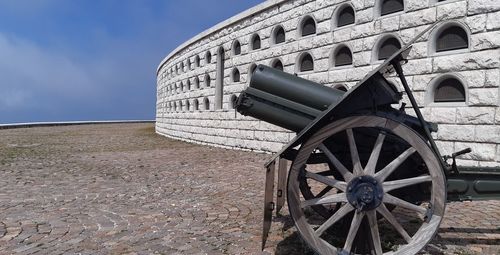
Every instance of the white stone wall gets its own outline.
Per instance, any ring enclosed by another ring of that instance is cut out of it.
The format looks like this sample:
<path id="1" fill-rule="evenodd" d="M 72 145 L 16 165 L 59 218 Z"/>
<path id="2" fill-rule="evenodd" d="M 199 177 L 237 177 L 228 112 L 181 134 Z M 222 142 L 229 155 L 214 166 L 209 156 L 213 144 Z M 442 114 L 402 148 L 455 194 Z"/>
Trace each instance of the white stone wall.
<path id="1" fill-rule="evenodd" d="M 403 68 L 418 103 L 426 119 L 440 124 L 435 137 L 443 155 L 471 146 L 473 152 L 462 157 L 458 164 L 480 166 L 500 166 L 500 158 L 500 0 L 451 0 L 437 3 L 437 0 L 405 0 L 405 11 L 381 17 L 377 14 L 377 0 L 353 0 L 349 1 L 333 0 L 270 0 L 234 17 L 204 32 L 180 46 L 165 58 L 159 66 L 157 80 L 157 110 L 156 127 L 157 133 L 174 138 L 203 144 L 240 149 L 275 152 L 296 135 L 274 126 L 236 113 L 231 106 L 231 95 L 237 95 L 248 85 L 250 67 L 256 64 L 270 65 L 273 60 L 280 59 L 286 72 L 295 73 L 299 55 L 304 52 L 310 53 L 314 60 L 314 71 L 297 74 L 303 77 L 331 87 L 342 84 L 350 88 L 368 72 L 377 66 L 375 45 L 387 34 L 395 35 L 404 44 L 429 25 L 439 19 L 451 20 L 464 27 L 469 34 L 469 49 L 434 53 L 433 44 L 436 32 L 432 31 L 415 43 L 408 62 Z M 432 102 L 433 85 L 442 75 L 451 75 L 463 81 L 466 91 L 466 103 L 456 104 L 437 104 Z M 223 110 L 214 110 L 214 104 L 217 50 L 222 46 L 225 51 L 225 58 Z M 336 9 L 347 3 L 355 8 L 356 24 L 335 29 L 333 19 Z M 353 65 L 346 67 L 332 67 L 332 52 L 340 45 L 347 45 L 353 53 Z M 316 20 L 317 31 L 315 35 L 300 37 L 298 31 L 300 22 L 308 14 Z M 271 44 L 272 29 L 280 24 L 286 32 L 286 42 L 278 45 Z M 260 35 L 262 48 L 258 50 L 249 50 L 250 37 L 255 33 Z M 235 57 L 232 51 L 232 44 L 237 38 L 241 45 L 241 54 Z M 231 72 L 236 66 L 239 70 L 241 78 L 239 83 L 232 82 Z M 196 76 L 200 81 L 200 88 L 187 89 L 187 79 L 193 86 Z M 210 99 L 210 110 L 204 110 L 203 103 L 204 98 Z M 174 109 L 168 105 L 181 101 L 183 109 Z M 207 51 L 211 52 L 213 62 L 206 64 L 205 58 Z M 201 67 L 195 67 L 195 55 L 200 57 Z M 208 73 L 211 79 L 211 86 L 207 88 L 205 78 Z M 194 110 L 194 99 L 199 101 L 199 110 Z M 190 110 L 185 107 L 186 99 L 190 101 Z M 180 70 L 182 62 L 185 69 Z"/>

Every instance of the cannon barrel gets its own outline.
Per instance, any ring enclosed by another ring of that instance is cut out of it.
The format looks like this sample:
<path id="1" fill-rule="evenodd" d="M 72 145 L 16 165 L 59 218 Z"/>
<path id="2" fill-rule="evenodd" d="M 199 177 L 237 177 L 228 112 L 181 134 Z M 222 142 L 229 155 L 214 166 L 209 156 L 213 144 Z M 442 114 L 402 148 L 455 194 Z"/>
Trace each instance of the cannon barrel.
<path id="1" fill-rule="evenodd" d="M 297 132 L 301 130 L 323 111 L 327 109 L 329 105 L 340 100 L 345 92 L 319 84 L 273 68 L 262 65 L 259 65 L 251 78 L 250 85 L 238 98 L 236 105 L 236 110 L 243 115 L 248 115 L 284 128 L 290 130 Z"/>

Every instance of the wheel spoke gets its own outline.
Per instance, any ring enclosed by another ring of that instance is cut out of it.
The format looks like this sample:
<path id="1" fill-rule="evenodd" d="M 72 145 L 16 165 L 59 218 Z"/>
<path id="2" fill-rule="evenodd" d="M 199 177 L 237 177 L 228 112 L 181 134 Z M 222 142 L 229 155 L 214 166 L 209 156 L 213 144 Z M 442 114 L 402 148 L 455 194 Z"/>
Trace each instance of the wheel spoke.
<path id="1" fill-rule="evenodd" d="M 410 147 L 385 167 L 381 170 L 375 174 L 375 178 L 380 182 L 382 182 L 398 167 L 410 156 L 416 151 L 413 147 Z"/>
<path id="2" fill-rule="evenodd" d="M 315 198 L 319 198 L 322 197 L 328 192 L 334 188 L 330 186 L 325 187 L 321 192 L 319 192 L 316 196 L 315 194 Z"/>
<path id="3" fill-rule="evenodd" d="M 375 168 L 377 164 L 381 149 L 385 138 L 385 134 L 380 132 L 376 141 L 373 149 L 367 164 L 365 167 L 365 174 L 368 175 L 373 175 L 375 172 Z"/>
<path id="4" fill-rule="evenodd" d="M 363 218 L 365 214 L 365 212 L 355 212 L 352 220 L 351 224 L 344 247 L 343 249 L 350 252 L 354 239 L 355 238 Z"/>
<path id="5" fill-rule="evenodd" d="M 346 129 L 347 133 L 349 142 L 349 145 L 353 167 L 353 173 L 356 177 L 363 174 L 363 169 L 361 165 L 357 148 L 355 141 L 354 135 L 352 129 Z"/>
<path id="6" fill-rule="evenodd" d="M 381 244 L 378 226 L 376 214 L 376 210 L 372 210 L 367 212 L 367 216 L 370 227 L 371 234 L 373 246 L 375 250 L 375 255 L 379 255 L 383 254 Z"/>
<path id="7" fill-rule="evenodd" d="M 376 210 L 390 223 L 405 240 L 407 243 L 411 243 L 411 238 L 404 228 L 403 227 L 398 221 L 387 208 L 384 204 L 381 204 Z"/>
<path id="8" fill-rule="evenodd" d="M 398 206 L 414 211 L 421 213 L 423 215 L 425 215 L 427 211 L 425 208 L 419 206 L 408 202 L 393 196 L 387 193 L 385 193 L 383 198 L 383 202 L 391 204 Z"/>
<path id="9" fill-rule="evenodd" d="M 347 198 L 345 194 L 346 193 L 339 193 L 337 194 L 329 195 L 325 197 L 316 198 L 307 200 L 303 202 L 302 203 L 302 207 L 304 207 L 316 205 L 327 204 L 343 202 L 347 202 Z"/>
<path id="10" fill-rule="evenodd" d="M 306 177 L 309 178 L 313 179 L 317 181 L 332 187 L 334 187 L 340 190 L 345 192 L 346 190 L 346 186 L 347 186 L 346 182 L 340 181 L 327 177 L 314 173 L 306 171 Z"/>
<path id="11" fill-rule="evenodd" d="M 423 175 L 425 176 L 421 176 L 410 178 L 393 181 L 384 182 L 383 184 L 383 188 L 384 192 L 388 192 L 392 190 L 397 189 L 408 186 L 424 182 L 427 182 L 432 181 L 432 177 L 428 175 Z"/>
<path id="12" fill-rule="evenodd" d="M 326 230 L 354 209 L 349 203 L 347 203 L 343 206 L 336 212 L 315 231 L 318 237 L 322 235 Z"/>
<path id="13" fill-rule="evenodd" d="M 336 158 L 324 144 L 321 144 L 319 147 L 328 158 L 335 167 L 337 171 L 341 174 L 346 182 L 350 181 L 352 178 L 352 173 L 348 171 L 346 167 Z"/>

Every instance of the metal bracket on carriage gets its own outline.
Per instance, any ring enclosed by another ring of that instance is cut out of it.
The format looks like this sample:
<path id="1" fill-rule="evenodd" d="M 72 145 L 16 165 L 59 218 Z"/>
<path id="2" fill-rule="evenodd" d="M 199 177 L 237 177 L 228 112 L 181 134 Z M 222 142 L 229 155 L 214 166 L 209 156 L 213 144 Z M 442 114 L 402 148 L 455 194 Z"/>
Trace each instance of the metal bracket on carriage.
<path id="1" fill-rule="evenodd" d="M 453 153 L 451 155 L 447 155 L 443 156 L 443 158 L 446 163 L 447 172 L 452 173 L 459 174 L 458 168 L 456 164 L 456 157 L 458 157 L 458 156 L 472 152 L 471 148 L 467 148 Z M 446 162 L 450 159 L 452 159 L 452 163 L 451 165 Z"/>

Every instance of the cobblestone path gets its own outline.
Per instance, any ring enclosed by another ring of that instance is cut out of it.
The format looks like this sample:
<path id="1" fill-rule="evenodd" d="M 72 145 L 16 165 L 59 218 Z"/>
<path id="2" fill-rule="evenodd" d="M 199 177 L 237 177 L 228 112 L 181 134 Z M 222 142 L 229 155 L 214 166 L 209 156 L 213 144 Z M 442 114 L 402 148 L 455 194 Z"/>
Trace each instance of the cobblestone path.
<path id="1" fill-rule="evenodd" d="M 0 130 L 0 254 L 260 254 L 260 240 L 264 175 L 261 167 L 269 155 L 220 149 L 174 141 L 154 134 L 153 124 L 113 124 Z M 432 254 L 452 253 L 469 254 L 500 254 L 500 203 L 494 201 L 478 202 L 452 203 L 448 205 L 447 216 L 438 236 L 426 251 Z M 300 240 L 285 209 L 282 216 L 275 218 L 265 253 L 288 254 L 306 254 L 310 252 Z"/>

